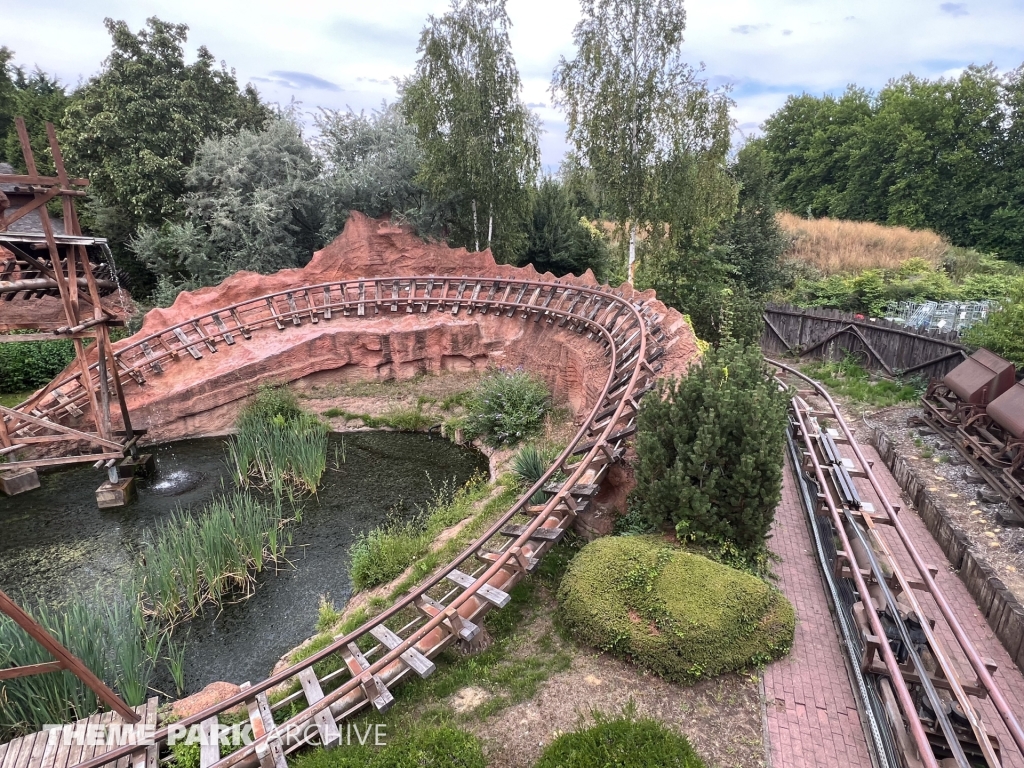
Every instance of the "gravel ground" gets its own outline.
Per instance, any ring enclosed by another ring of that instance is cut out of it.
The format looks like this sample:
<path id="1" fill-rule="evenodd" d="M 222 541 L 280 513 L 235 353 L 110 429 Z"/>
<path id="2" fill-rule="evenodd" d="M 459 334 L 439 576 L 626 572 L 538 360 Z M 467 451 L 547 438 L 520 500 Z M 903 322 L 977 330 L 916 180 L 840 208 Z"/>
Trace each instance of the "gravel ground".
<path id="1" fill-rule="evenodd" d="M 999 516 L 999 512 L 1008 513 L 1007 505 L 1002 502 L 990 503 L 982 499 L 982 493 L 993 493 L 985 483 L 970 482 L 968 473 L 974 474 L 972 468 L 943 436 L 934 434 L 927 428 L 908 425 L 908 419 L 920 415 L 921 407 L 909 404 L 888 408 L 872 414 L 863 414 L 859 420 L 869 428 L 880 428 L 897 446 L 901 454 L 909 460 L 920 477 L 929 480 L 928 489 L 942 499 L 954 523 L 965 532 L 971 544 L 972 553 L 981 560 L 989 563 L 1018 600 L 1024 602 L 1024 528 L 1004 525 Z M 870 429 L 860 428 L 857 435 L 861 442 L 869 443 Z M 850 419 L 851 427 L 856 420 Z"/>

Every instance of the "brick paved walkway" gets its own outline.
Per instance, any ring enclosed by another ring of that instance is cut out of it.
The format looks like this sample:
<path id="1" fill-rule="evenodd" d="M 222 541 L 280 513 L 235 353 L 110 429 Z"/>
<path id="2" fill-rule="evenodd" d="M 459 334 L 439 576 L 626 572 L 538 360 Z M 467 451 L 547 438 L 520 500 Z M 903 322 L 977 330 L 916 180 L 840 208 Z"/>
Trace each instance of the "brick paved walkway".
<path id="1" fill-rule="evenodd" d="M 799 492 L 787 457 L 782 499 L 773 528 L 772 548 L 783 560 L 776 566 L 780 588 L 796 608 L 797 622 L 793 651 L 788 657 L 767 667 L 764 673 L 769 749 L 773 768 L 809 766 L 870 766 L 866 742 L 834 621 L 830 613 Z M 947 560 L 872 447 L 861 446 L 891 503 L 902 507 L 901 518 L 914 544 L 926 562 L 940 567 L 936 580 L 945 597 L 955 606 L 961 622 L 980 653 L 994 660 L 999 668 L 994 677 L 1019 718 L 1024 718 L 1024 678 L 996 638 L 963 583 L 950 568 Z M 987 700 L 974 700 L 990 733 L 999 739 L 1005 767 L 1024 768 L 1023 764 L 992 704 Z M 936 618 L 938 637 L 959 660 L 964 679 L 970 683 L 975 679 L 929 595 L 918 593 L 925 612 Z M 895 532 L 884 527 L 879 529 L 907 575 L 915 572 Z M 872 501 L 874 496 L 866 480 L 856 480 L 862 498 Z M 848 446 L 841 447 L 844 454 L 851 455 Z"/>
<path id="2" fill-rule="evenodd" d="M 779 577 L 778 586 L 795 607 L 797 619 L 793 648 L 789 656 L 767 667 L 763 676 L 767 710 L 767 725 L 772 768 L 803 768 L 813 766 L 844 766 L 869 768 L 871 764 L 851 684 L 839 643 L 839 635 L 830 612 L 823 583 L 792 468 L 787 457 L 781 503 L 776 513 L 770 544 L 774 552 L 782 558 L 775 569 Z"/>

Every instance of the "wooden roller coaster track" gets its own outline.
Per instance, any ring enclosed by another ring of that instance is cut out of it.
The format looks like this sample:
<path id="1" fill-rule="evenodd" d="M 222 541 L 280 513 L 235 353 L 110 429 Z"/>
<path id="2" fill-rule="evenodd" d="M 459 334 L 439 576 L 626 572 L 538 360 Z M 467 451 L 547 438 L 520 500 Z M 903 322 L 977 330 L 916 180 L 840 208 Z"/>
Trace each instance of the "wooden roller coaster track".
<path id="1" fill-rule="evenodd" d="M 264 768 L 285 768 L 284 756 L 312 740 L 331 745 L 340 739 L 337 723 L 370 706 L 382 711 L 393 705 L 391 689 L 409 675 L 429 676 L 434 670 L 433 658 L 453 643 L 471 648 L 482 639 L 481 618 L 492 608 L 505 606 L 516 583 L 533 570 L 595 496 L 607 470 L 625 451 L 624 441 L 635 432 L 640 397 L 654 387 L 668 339 L 654 310 L 640 297 L 626 297 L 622 292 L 555 281 L 427 276 L 351 280 L 298 287 L 230 305 L 133 341 L 113 356 L 127 386 L 146 387 L 148 377 L 161 375 L 171 364 L 198 361 L 221 348 L 305 324 L 367 318 L 386 313 L 483 313 L 537 324 L 581 336 L 603 349 L 608 364 L 604 382 L 583 425 L 541 478 L 477 540 L 393 606 L 312 656 L 174 725 L 176 730 L 198 724 L 208 734 L 217 730 L 218 716 L 244 703 L 248 709 L 256 739 L 221 759 L 216 745 L 201 750 L 201 768 L 260 764 Z M 71 371 L 33 398 L 30 404 L 40 419 L 58 421 L 73 414 L 98 373 L 93 365 L 86 380 L 84 371 Z M 128 744 L 78 763 L 79 768 L 96 768 L 139 753 L 139 746 Z M 318 677 L 316 665 L 333 656 L 344 661 L 340 669 Z M 271 705 L 266 692 L 290 683 L 295 691 Z M 156 745 L 166 744 L 170 728 L 156 731 Z M 303 708 L 279 723 L 275 713 Z M 549 497 L 543 504 L 530 504 L 540 490 Z"/>

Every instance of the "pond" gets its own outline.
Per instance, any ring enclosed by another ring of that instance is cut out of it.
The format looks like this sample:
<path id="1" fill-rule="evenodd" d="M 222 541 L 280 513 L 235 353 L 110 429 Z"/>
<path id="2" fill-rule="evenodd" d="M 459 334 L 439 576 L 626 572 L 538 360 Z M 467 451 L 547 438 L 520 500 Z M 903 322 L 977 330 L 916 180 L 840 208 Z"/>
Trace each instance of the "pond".
<path id="1" fill-rule="evenodd" d="M 265 678 L 282 655 L 314 632 L 320 595 L 327 594 L 340 609 L 351 595 L 348 553 L 354 538 L 384 522 L 393 510 L 410 515 L 427 505 L 443 482 L 453 479 L 461 486 L 476 473 L 487 474 L 487 460 L 480 453 L 460 447 L 441 437 L 413 433 L 361 432 L 331 435 L 328 451 L 328 467 L 317 495 L 304 501 L 301 522 L 289 526 L 294 540 L 286 555 L 292 566 L 260 575 L 256 592 L 250 599 L 210 610 L 187 625 L 185 693 L 194 692 L 219 679 L 237 683 Z M 114 594 L 130 571 L 145 530 L 180 508 L 199 511 L 204 503 L 231 486 L 222 438 L 188 440 L 148 449 L 157 456 L 157 475 L 138 484 L 138 500 L 123 509 L 98 510 L 94 493 L 104 476 L 88 465 L 41 476 L 43 488 L 15 498 L 0 497 L 0 589 L 29 606 L 41 600 L 57 604 L 76 592 L 90 592 L 97 586 Z"/>

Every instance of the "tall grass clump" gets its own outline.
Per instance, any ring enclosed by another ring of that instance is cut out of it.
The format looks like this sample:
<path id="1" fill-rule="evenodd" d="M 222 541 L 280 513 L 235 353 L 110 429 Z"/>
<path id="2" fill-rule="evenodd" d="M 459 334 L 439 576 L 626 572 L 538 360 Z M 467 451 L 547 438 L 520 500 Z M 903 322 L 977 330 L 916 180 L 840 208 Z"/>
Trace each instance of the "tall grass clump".
<path id="1" fill-rule="evenodd" d="M 128 597 L 112 599 L 98 591 L 94 595 L 73 597 L 67 604 L 59 607 L 41 603 L 32 611 L 33 617 L 130 705 L 136 706 L 144 702 L 162 641 L 157 631 L 145 618 L 139 604 Z M 0 681 L 0 742 L 37 730 L 43 725 L 82 719 L 97 711 L 99 703 L 94 693 L 68 670 Z M 53 657 L 8 617 L 0 614 L 0 668 L 51 662 Z"/>
<path id="2" fill-rule="evenodd" d="M 545 473 L 557 454 L 553 455 L 531 444 L 521 447 L 513 459 L 513 471 L 525 490 L 532 487 Z M 541 504 L 547 498 L 543 491 L 537 491 L 531 498 L 530 503 L 535 504 Z"/>
<path id="3" fill-rule="evenodd" d="M 845 274 L 871 269 L 896 269 L 909 259 L 922 259 L 934 268 L 943 260 L 950 248 L 948 241 L 930 230 L 913 230 L 900 226 L 885 226 L 869 222 L 849 221 L 825 218 L 805 219 L 789 213 L 779 213 L 778 218 L 780 226 L 791 242 L 787 257 L 811 265 L 824 275 Z"/>
<path id="4" fill-rule="evenodd" d="M 242 411 L 237 422 L 238 432 L 228 445 L 229 461 L 234 470 L 238 485 L 243 488 L 253 485 L 270 488 L 278 497 L 291 488 L 314 493 L 326 468 L 329 427 L 315 416 L 302 410 L 293 394 L 283 388 L 262 387 Z"/>
<path id="5" fill-rule="evenodd" d="M 550 394 L 544 382 L 520 368 L 512 371 L 501 369 L 492 372 L 479 382 L 467 404 L 466 429 L 468 433 L 480 437 L 492 447 L 513 446 L 541 431 L 544 418 L 551 409 Z"/>
<path id="6" fill-rule="evenodd" d="M 454 478 L 444 482 L 434 492 L 434 497 L 425 511 L 410 518 L 403 519 L 394 513 L 384 525 L 358 535 L 350 550 L 350 574 L 354 587 L 358 590 L 367 589 L 394 579 L 428 551 L 433 540 L 444 530 L 462 521 L 470 515 L 474 504 L 488 493 L 489 485 L 482 476 L 476 476 L 460 488 L 455 487 Z"/>
<path id="7" fill-rule="evenodd" d="M 225 600 L 251 594 L 257 573 L 283 559 L 288 538 L 283 529 L 288 521 L 283 515 L 280 500 L 262 500 L 241 491 L 211 501 L 201 516 L 192 516 L 181 509 L 148 533 L 141 556 L 139 569 L 140 587 L 147 613 L 160 620 L 171 623 L 197 615 L 205 604 L 221 605 Z"/>

